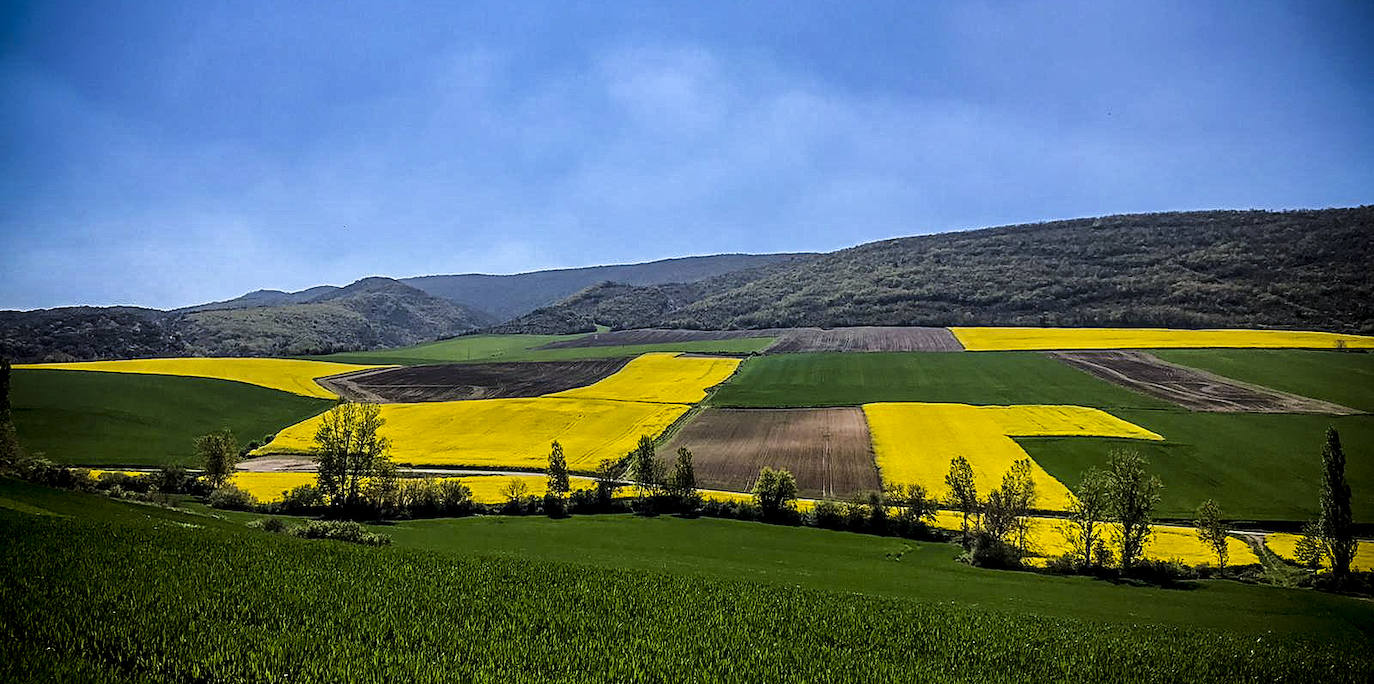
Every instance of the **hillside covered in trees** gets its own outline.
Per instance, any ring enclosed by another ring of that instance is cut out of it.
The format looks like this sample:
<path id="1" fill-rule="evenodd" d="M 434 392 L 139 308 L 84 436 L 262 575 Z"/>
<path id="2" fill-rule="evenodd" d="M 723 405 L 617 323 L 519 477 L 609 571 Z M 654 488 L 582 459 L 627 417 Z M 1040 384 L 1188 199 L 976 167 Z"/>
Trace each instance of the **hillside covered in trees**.
<path id="1" fill-rule="evenodd" d="M 705 280 L 691 286 L 597 286 L 507 324 L 501 329 L 528 332 L 564 332 L 589 329 L 591 322 L 619 328 L 670 327 L 709 329 L 871 325 L 936 325 L 1125 326 L 1303 328 L 1368 333 L 1374 330 L 1374 277 L 1374 206 L 1296 211 L 1213 211 L 1126 215 L 1031 224 L 903 238 L 871 243 L 805 260 Z"/>

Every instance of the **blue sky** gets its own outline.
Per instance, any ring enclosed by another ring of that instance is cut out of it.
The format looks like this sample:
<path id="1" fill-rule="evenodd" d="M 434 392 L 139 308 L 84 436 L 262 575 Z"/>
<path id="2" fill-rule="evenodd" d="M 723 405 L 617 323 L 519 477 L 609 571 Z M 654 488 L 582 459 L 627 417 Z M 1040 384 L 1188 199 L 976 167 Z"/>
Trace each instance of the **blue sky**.
<path id="1" fill-rule="evenodd" d="M 573 3 L 5 2 L 0 27 L 0 308 L 127 304 L 166 308 L 230 297 L 258 288 L 296 289 L 373 275 L 522 271 L 722 252 L 822 251 L 893 236 L 1098 214 L 1189 209 L 1351 206 L 1374 201 L 1374 4 L 1363 2 L 921 2 L 803 3 Z"/>

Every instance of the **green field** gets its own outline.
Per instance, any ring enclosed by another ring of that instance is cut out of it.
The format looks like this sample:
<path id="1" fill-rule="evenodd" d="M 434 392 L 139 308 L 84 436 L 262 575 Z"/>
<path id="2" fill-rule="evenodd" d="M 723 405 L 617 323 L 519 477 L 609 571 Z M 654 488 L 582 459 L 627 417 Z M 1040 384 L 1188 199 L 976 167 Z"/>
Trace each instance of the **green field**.
<path id="1" fill-rule="evenodd" d="M 789 407 L 844 406 L 887 401 L 950 402 L 976 404 L 1069 404 L 1100 407 L 1162 408 L 1169 404 L 1100 380 L 1036 352 L 919 352 L 915 353 L 801 353 L 764 356 L 748 360 L 732 380 L 713 395 L 712 405 L 728 407 Z"/>
<path id="2" fill-rule="evenodd" d="M 745 354 L 761 351 L 773 342 L 775 338 L 748 338 L 727 340 L 538 350 L 539 346 L 557 341 L 577 338 L 583 335 L 478 335 L 455 338 L 398 349 L 342 353 L 308 358 L 345 363 L 419 365 L 446 363 L 574 360 L 634 356 L 651 352 L 683 352 Z"/>
<path id="3" fill-rule="evenodd" d="M 1051 474 L 1072 488 L 1089 465 L 1103 465 L 1110 449 L 1129 448 L 1146 455 L 1164 485 L 1159 513 L 1166 516 L 1189 517 L 1203 500 L 1213 497 L 1231 519 L 1304 521 L 1316 515 L 1321 464 L 1320 455 L 1327 426 L 1336 426 L 1342 439 L 1355 519 L 1360 522 L 1374 522 L 1374 416 L 1339 417 L 1283 414 L 1192 413 L 1181 411 L 1114 410 L 1113 414 L 1165 436 L 1165 443 L 1080 437 L 1068 438 L 1022 438 L 1017 440 L 1035 460 Z"/>
<path id="4" fill-rule="evenodd" d="M 1083 579 L 978 570 L 954 563 L 950 546 L 732 521 L 601 517 L 439 520 L 387 526 L 398 545 L 384 549 L 308 541 L 246 529 L 236 523 L 0 480 L 0 499 L 68 517 L 26 514 L 0 505 L 0 598 L 4 598 L 6 639 L 0 640 L 0 679 L 62 681 L 158 680 L 163 681 L 765 681 L 1262 681 L 1307 679 L 1318 671 L 1326 681 L 1365 681 L 1373 672 L 1374 608 L 1366 602 L 1322 593 L 1223 582 L 1196 582 L 1181 590 L 1135 587 Z"/>
<path id="5" fill-rule="evenodd" d="M 94 466 L 103 465 L 152 466 L 166 464 L 194 465 L 193 438 L 228 426 L 244 444 L 328 409 L 332 402 L 225 380 L 152 375 L 56 370 L 14 370 L 12 400 L 16 428 L 22 445 L 32 454 L 41 454 L 56 462 Z"/>
<path id="6" fill-rule="evenodd" d="M 1374 354 L 1349 352 L 1294 350 L 1168 350 L 1151 352 L 1164 360 L 1210 371 L 1219 375 L 1300 395 L 1332 402 L 1363 411 L 1374 412 Z"/>

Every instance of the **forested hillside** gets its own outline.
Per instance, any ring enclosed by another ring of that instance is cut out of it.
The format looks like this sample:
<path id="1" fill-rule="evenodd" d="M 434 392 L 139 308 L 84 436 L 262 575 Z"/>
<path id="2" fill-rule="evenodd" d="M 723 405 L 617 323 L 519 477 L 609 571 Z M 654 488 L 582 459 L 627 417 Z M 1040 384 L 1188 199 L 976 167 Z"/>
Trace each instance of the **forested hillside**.
<path id="1" fill-rule="evenodd" d="M 681 327 L 707 329 L 871 325 L 988 325 L 1246 327 L 1308 328 L 1363 333 L 1374 331 L 1374 277 L 1374 207 L 1287 212 L 1221 211 L 1127 215 L 1013 226 L 896 239 L 867 244 L 761 272 L 743 282 L 730 277 L 707 280 L 690 289 L 632 288 L 583 293 L 537 314 L 526 328 L 532 332 L 562 332 L 554 325 L 542 328 L 534 323 L 569 320 L 572 329 L 583 329 L 588 318 L 617 327 Z M 665 312 L 662 302 L 692 300 Z"/>

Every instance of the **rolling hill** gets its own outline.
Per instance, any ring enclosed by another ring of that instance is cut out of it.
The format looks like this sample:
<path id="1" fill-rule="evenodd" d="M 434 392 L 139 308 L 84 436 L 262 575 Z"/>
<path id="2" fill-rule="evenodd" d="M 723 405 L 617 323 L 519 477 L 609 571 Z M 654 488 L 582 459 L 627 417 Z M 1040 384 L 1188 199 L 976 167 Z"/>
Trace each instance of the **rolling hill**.
<path id="1" fill-rule="evenodd" d="M 1374 206 L 1356 208 L 1294 211 L 1214 211 L 1124 215 L 936 234 L 875 242 L 756 272 L 758 277 L 742 279 L 725 276 L 704 280 L 689 288 L 662 286 L 593 288 L 507 324 L 506 328 L 549 333 L 584 329 L 589 321 L 621 328 L 672 327 L 703 329 L 745 329 L 802 326 L 911 325 L 987 325 L 1307 328 L 1362 333 L 1374 332 L 1374 279 L 1369 278 L 1369 265 L 1374 262 Z"/>

